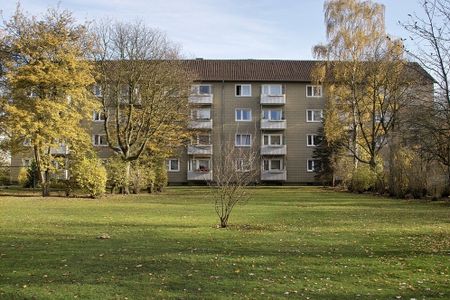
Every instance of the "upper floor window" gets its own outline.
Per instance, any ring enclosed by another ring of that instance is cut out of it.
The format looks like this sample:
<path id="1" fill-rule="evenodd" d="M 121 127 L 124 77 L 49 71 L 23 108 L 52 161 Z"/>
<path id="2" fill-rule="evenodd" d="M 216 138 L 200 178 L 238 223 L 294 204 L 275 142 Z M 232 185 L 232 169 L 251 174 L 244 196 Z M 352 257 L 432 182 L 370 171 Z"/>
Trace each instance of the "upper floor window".
<path id="1" fill-rule="evenodd" d="M 93 87 L 93 92 L 96 97 L 101 97 L 102 95 L 102 89 L 100 85 L 96 84 Z"/>
<path id="2" fill-rule="evenodd" d="M 31 140 L 30 138 L 25 138 L 23 142 L 23 146 L 27 146 L 28 147 L 32 145 Z"/>
<path id="3" fill-rule="evenodd" d="M 97 135 L 93 135 L 93 145 L 96 146 L 107 146 L 108 144 L 107 139 L 105 134 L 95 134 Z"/>
<path id="4" fill-rule="evenodd" d="M 211 118 L 211 109 L 209 108 L 199 108 L 191 110 L 191 116 L 193 120 L 210 120 Z"/>
<path id="5" fill-rule="evenodd" d="M 280 134 L 264 134 L 263 137 L 263 145 L 275 146 L 279 146 L 282 145 L 282 135 Z"/>
<path id="6" fill-rule="evenodd" d="M 211 85 L 200 84 L 198 85 L 193 85 L 191 88 L 191 93 L 194 95 L 210 95 L 211 93 Z"/>
<path id="7" fill-rule="evenodd" d="M 316 134 L 308 134 L 307 137 L 307 146 L 318 146 L 322 140 L 322 137 Z"/>
<path id="8" fill-rule="evenodd" d="M 251 134 L 236 134 L 235 139 L 235 146 L 242 146 L 247 147 L 251 146 Z"/>
<path id="9" fill-rule="evenodd" d="M 105 119 L 105 114 L 101 111 L 94 111 L 93 114 L 93 121 L 99 122 L 100 121 L 104 121 Z"/>
<path id="10" fill-rule="evenodd" d="M 251 121 L 252 119 L 252 113 L 251 109 L 236 109 L 235 112 L 235 120 L 238 121 Z"/>
<path id="11" fill-rule="evenodd" d="M 322 86 L 320 85 L 307 85 L 306 88 L 306 96 L 309 97 L 322 97 Z"/>
<path id="12" fill-rule="evenodd" d="M 180 164 L 179 159 L 168 159 L 167 162 L 167 171 L 172 172 L 176 172 L 180 171 Z"/>
<path id="13" fill-rule="evenodd" d="M 269 85 L 262 85 L 262 93 L 263 95 L 276 96 L 282 96 L 283 94 L 283 88 L 281 84 L 271 84 Z"/>
<path id="14" fill-rule="evenodd" d="M 319 109 L 314 109 L 316 110 L 307 110 L 307 122 L 321 122 L 323 117 L 323 110 Z"/>
<path id="15" fill-rule="evenodd" d="M 250 97 L 252 94 L 251 88 L 251 84 L 239 84 L 235 85 L 235 96 L 240 97 Z"/>
<path id="16" fill-rule="evenodd" d="M 264 111 L 263 109 L 262 115 L 263 119 L 268 120 L 275 121 L 279 121 L 283 120 L 283 111 L 280 109 L 265 109 Z"/>
<path id="17" fill-rule="evenodd" d="M 194 145 L 210 145 L 211 143 L 211 138 L 209 134 L 198 134 L 191 139 L 191 144 Z"/>

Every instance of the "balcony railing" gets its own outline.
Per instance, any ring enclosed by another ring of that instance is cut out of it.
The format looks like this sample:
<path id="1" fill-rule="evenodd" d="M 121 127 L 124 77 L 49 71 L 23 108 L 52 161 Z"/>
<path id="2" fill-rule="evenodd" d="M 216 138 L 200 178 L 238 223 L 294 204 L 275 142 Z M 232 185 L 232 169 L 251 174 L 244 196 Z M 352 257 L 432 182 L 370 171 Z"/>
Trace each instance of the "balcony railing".
<path id="1" fill-rule="evenodd" d="M 213 125 L 213 123 L 212 119 L 208 119 L 210 120 L 193 120 L 189 121 L 188 128 L 193 129 L 212 129 Z"/>
<path id="2" fill-rule="evenodd" d="M 212 171 L 188 171 L 187 175 L 187 179 L 190 181 L 211 181 L 213 176 L 212 175 Z"/>
<path id="3" fill-rule="evenodd" d="M 67 155 L 69 152 L 68 146 L 64 145 L 59 145 L 61 146 L 51 148 L 50 151 L 51 154 L 54 155 Z"/>
<path id="4" fill-rule="evenodd" d="M 192 104 L 212 104 L 213 102 L 213 95 L 211 94 L 200 95 L 194 94 L 196 95 L 190 95 L 188 98 L 188 102 Z"/>
<path id="5" fill-rule="evenodd" d="M 212 145 L 188 145 L 188 151 L 187 149 L 188 155 L 212 155 Z"/>
<path id="6" fill-rule="evenodd" d="M 261 94 L 260 104 L 271 105 L 282 105 L 286 103 L 286 97 L 283 93 L 283 95 L 271 95 Z"/>
<path id="7" fill-rule="evenodd" d="M 261 155 L 286 155 L 287 153 L 287 149 L 286 145 L 262 145 L 261 148 Z"/>
<path id="8" fill-rule="evenodd" d="M 261 174 L 261 180 L 264 181 L 286 181 L 287 177 L 287 173 L 286 170 L 281 170 L 279 171 L 263 171 Z"/>
<path id="9" fill-rule="evenodd" d="M 262 119 L 261 122 L 261 129 L 276 130 L 282 130 L 286 129 L 286 120 L 274 120 Z"/>

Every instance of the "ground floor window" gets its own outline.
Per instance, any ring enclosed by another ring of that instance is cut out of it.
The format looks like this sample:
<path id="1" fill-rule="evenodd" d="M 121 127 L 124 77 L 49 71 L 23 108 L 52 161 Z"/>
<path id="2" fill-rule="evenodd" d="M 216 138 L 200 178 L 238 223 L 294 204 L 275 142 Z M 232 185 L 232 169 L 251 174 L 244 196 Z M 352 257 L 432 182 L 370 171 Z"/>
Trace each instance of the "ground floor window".
<path id="1" fill-rule="evenodd" d="M 321 163 L 320 160 L 309 159 L 311 160 L 307 160 L 307 172 L 315 172 L 319 170 L 320 168 Z"/>
<path id="2" fill-rule="evenodd" d="M 208 159 L 191 159 L 193 160 L 189 160 L 189 164 L 188 167 L 189 171 L 200 172 L 209 172 L 210 170 L 210 160 Z"/>
<path id="3" fill-rule="evenodd" d="M 167 170 L 170 172 L 176 172 L 180 171 L 180 164 L 179 159 L 173 158 L 175 159 L 168 159 L 167 162 Z"/>
<path id="4" fill-rule="evenodd" d="M 283 160 L 281 159 L 264 159 L 263 162 L 263 171 L 282 171 L 283 169 Z"/>

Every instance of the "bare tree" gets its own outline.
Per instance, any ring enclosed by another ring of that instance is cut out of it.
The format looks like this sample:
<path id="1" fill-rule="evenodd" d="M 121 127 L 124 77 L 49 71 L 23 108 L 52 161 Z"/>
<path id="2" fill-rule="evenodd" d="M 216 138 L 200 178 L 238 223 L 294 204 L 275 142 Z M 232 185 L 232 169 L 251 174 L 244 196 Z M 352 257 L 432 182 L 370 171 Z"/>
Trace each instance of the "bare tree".
<path id="1" fill-rule="evenodd" d="M 238 203 L 244 203 L 249 200 L 250 196 L 248 186 L 256 181 L 259 173 L 259 152 L 254 138 L 250 142 L 250 147 L 236 147 L 234 140 L 230 138 L 228 143 L 223 146 L 221 160 L 213 165 L 213 171 L 214 181 L 210 182 L 212 197 L 214 199 L 215 209 L 220 221 L 219 228 L 227 228 L 229 219 L 233 209 Z"/>
<path id="2" fill-rule="evenodd" d="M 188 104 L 187 100 L 191 83 L 189 75 L 182 66 L 178 49 L 169 41 L 165 35 L 157 30 L 149 28 L 139 21 L 131 24 L 117 23 L 105 23 L 98 25 L 95 29 L 97 40 L 97 52 L 93 54 L 97 63 L 98 81 L 101 88 L 101 96 L 104 118 L 104 128 L 109 147 L 120 156 L 126 164 L 125 177 L 125 193 L 129 193 L 129 187 L 130 163 L 138 159 L 151 143 L 155 148 L 155 143 L 162 145 L 168 144 L 168 140 L 164 139 L 165 135 L 172 140 L 175 135 L 184 140 L 188 114 Z"/>
<path id="3" fill-rule="evenodd" d="M 410 39 L 416 46 L 414 51 L 407 51 L 411 58 L 420 64 L 420 66 L 430 73 L 435 78 L 435 96 L 431 106 L 431 101 L 425 99 L 428 103 L 417 101 L 418 108 L 415 114 L 411 114 L 410 126 L 415 129 L 415 138 L 418 145 L 420 145 L 420 150 L 427 158 L 443 165 L 447 170 L 448 181 L 450 182 L 450 62 L 450 0 L 437 0 L 431 1 L 421 0 L 421 6 L 424 13 L 423 17 L 416 14 L 410 14 L 407 22 L 401 23 L 406 30 L 410 33 Z"/>

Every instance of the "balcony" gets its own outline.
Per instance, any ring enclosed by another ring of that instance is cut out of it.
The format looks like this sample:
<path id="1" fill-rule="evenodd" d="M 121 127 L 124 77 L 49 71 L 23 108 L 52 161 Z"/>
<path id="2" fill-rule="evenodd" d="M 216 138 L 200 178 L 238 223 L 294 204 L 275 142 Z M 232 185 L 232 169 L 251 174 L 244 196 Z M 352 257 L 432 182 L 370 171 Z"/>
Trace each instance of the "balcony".
<path id="1" fill-rule="evenodd" d="M 190 181 L 211 181 L 213 177 L 212 175 L 212 171 L 188 171 L 187 175 L 187 179 Z"/>
<path id="2" fill-rule="evenodd" d="M 282 130 L 286 129 L 286 120 L 276 120 L 262 119 L 261 122 L 261 129 L 266 130 Z"/>
<path id="3" fill-rule="evenodd" d="M 188 155 L 212 155 L 212 145 L 188 145 L 188 150 L 187 148 Z"/>
<path id="4" fill-rule="evenodd" d="M 51 154 L 54 155 L 67 155 L 69 152 L 68 146 L 64 145 L 59 145 L 61 146 L 51 148 L 50 151 Z"/>
<path id="5" fill-rule="evenodd" d="M 188 128 L 191 129 L 212 129 L 213 125 L 213 123 L 212 119 L 207 119 L 209 120 L 193 120 L 189 121 Z"/>
<path id="6" fill-rule="evenodd" d="M 287 177 L 287 173 L 285 170 L 281 170 L 279 171 L 263 171 L 261 174 L 261 180 L 264 181 L 286 181 Z"/>
<path id="7" fill-rule="evenodd" d="M 283 95 L 271 95 L 261 94 L 261 96 L 260 103 L 264 105 L 284 105 L 286 102 L 286 97 L 283 93 Z"/>
<path id="8" fill-rule="evenodd" d="M 192 104 L 212 104 L 213 102 L 213 95 L 211 94 L 193 94 L 188 97 L 188 102 Z"/>
<path id="9" fill-rule="evenodd" d="M 261 148 L 261 155 L 286 155 L 287 151 L 287 149 L 286 145 L 262 145 Z"/>

